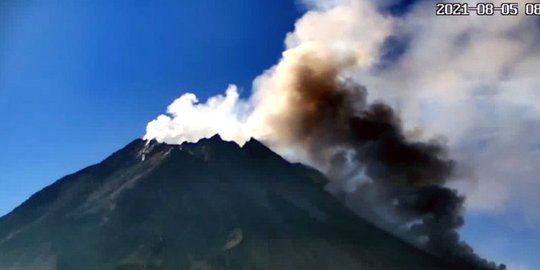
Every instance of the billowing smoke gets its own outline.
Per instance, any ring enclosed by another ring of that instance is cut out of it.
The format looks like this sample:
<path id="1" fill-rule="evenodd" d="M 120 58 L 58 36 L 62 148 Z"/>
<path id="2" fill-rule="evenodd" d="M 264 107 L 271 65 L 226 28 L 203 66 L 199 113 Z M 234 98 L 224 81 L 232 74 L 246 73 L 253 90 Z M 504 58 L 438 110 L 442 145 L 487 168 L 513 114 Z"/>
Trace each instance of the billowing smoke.
<path id="1" fill-rule="evenodd" d="M 147 132 L 144 139 L 156 139 L 161 142 L 173 143 L 191 142 L 195 142 L 202 138 L 210 137 L 218 133 L 226 140 L 239 142 L 243 144 L 246 140 L 250 138 L 250 133 L 245 128 L 245 123 L 241 120 L 247 107 L 247 103 L 242 102 L 239 98 L 236 86 L 230 85 L 226 92 L 225 96 L 219 95 L 211 98 L 204 104 L 198 104 L 198 98 L 193 94 L 189 93 L 183 95 L 168 106 L 167 111 L 168 115 L 161 115 L 147 125 Z"/>
<path id="2" fill-rule="evenodd" d="M 218 133 L 225 139 L 243 144 L 250 137 L 257 138 L 285 157 L 318 167 L 332 180 L 328 188 L 354 210 L 435 254 L 460 260 L 476 261 L 480 265 L 496 268 L 494 264 L 479 259 L 468 246 L 460 241 L 456 230 L 463 225 L 464 197 L 448 186 L 462 187 L 468 194 L 471 186 L 461 181 L 470 177 L 451 156 L 462 158 L 473 149 L 469 147 L 480 135 L 491 138 L 501 123 L 484 121 L 488 113 L 506 108 L 498 105 L 507 97 L 515 104 L 529 101 L 497 92 L 498 86 L 532 86 L 539 81 L 526 76 L 513 78 L 517 69 L 526 72 L 531 63 L 523 56 L 539 57 L 527 35 L 530 24 L 521 16 L 509 18 L 469 18 L 448 22 L 451 18 L 435 18 L 432 2 L 424 1 L 410 5 L 408 14 L 392 14 L 392 8 L 400 1 L 340 0 L 313 0 L 306 3 L 311 9 L 296 23 L 294 32 L 288 34 L 285 41 L 286 49 L 278 63 L 254 80 L 252 96 L 246 100 L 240 99 L 235 86 L 230 86 L 224 96 L 217 96 L 199 104 L 194 94 L 185 94 L 170 105 L 167 112 L 148 124 L 145 139 L 178 144 L 188 141 L 192 142 Z M 471 102 L 493 106 L 479 114 Z M 507 139 L 496 145 L 510 147 L 514 144 Z M 500 153 L 485 140 L 484 145 L 496 153 Z M 447 140 L 439 133 L 450 134 Z M 521 37 L 519 44 L 511 41 Z M 492 102 L 486 100 L 496 95 Z"/>

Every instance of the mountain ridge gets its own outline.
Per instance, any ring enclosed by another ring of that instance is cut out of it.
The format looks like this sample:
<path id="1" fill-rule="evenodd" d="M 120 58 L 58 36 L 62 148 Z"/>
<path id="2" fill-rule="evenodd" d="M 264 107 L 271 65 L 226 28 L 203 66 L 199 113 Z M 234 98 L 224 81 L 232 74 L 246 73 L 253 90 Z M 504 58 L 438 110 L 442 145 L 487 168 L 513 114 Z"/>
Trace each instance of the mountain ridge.
<path id="1" fill-rule="evenodd" d="M 195 143 L 170 145 L 136 139 L 101 162 L 64 177 L 35 194 L 9 214 L 0 218 L 0 268 L 12 270 L 35 269 L 36 264 L 43 270 L 94 269 L 279 269 L 406 269 L 454 269 L 458 266 L 474 267 L 463 262 L 450 262 L 433 257 L 377 228 L 354 214 L 323 189 L 326 180 L 322 174 L 313 169 L 300 164 L 291 164 L 255 139 L 251 139 L 241 147 L 233 142 L 225 142 L 218 135 Z"/>

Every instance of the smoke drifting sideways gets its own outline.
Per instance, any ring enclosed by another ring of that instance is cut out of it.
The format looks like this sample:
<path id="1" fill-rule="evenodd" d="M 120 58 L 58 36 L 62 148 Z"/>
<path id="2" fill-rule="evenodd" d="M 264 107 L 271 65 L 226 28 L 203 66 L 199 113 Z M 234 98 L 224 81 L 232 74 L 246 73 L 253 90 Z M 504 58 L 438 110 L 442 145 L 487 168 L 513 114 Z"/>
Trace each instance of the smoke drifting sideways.
<path id="1" fill-rule="evenodd" d="M 369 1 L 328 1 L 321 5 L 311 3 L 312 9 L 297 21 L 294 32 L 288 34 L 285 43 L 287 47 L 278 63 L 254 80 L 252 96 L 246 100 L 240 99 L 235 86 L 229 86 L 225 95 L 211 98 L 205 103 L 199 103 L 195 95 L 187 93 L 169 105 L 166 115 L 162 115 L 148 124 L 145 138 L 178 145 L 186 141 L 192 142 L 219 133 L 222 138 L 242 144 L 251 137 L 257 138 L 285 157 L 317 167 L 331 179 L 328 189 L 355 211 L 437 256 L 476 263 L 481 267 L 505 269 L 477 257 L 468 245 L 460 241 L 457 230 L 463 223 L 464 198 L 447 186 L 454 179 L 456 162 L 450 158 L 443 139 L 437 138 L 426 140 L 404 129 L 401 118 L 392 107 L 381 100 L 368 101 L 368 89 L 355 79 L 355 74 L 364 72 L 376 65 L 381 56 L 380 49 L 395 29 L 395 21 L 379 12 Z"/>

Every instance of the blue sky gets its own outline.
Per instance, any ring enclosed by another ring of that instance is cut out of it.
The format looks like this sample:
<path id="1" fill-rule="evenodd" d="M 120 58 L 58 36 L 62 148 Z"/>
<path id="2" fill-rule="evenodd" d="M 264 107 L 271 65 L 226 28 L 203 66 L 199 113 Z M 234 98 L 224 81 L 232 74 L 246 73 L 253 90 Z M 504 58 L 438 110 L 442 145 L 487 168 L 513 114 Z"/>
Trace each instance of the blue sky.
<path id="1" fill-rule="evenodd" d="M 510 219 L 511 217 L 483 215 L 471 213 L 465 216 L 465 225 L 461 230 L 461 236 L 467 243 L 471 244 L 477 253 L 487 258 L 497 260 L 507 264 L 512 269 L 520 270 L 525 269 L 539 269 L 540 261 L 540 257 L 538 256 L 540 244 L 540 231 L 534 227 L 525 227 L 501 221 Z"/>
<path id="2" fill-rule="evenodd" d="M 222 92 L 231 83 L 238 85 L 243 96 L 249 96 L 252 79 L 276 62 L 284 48 L 283 39 L 301 13 L 295 1 L 278 0 L 182 1 L 107 1 L 103 0 L 89 1 L 0 1 L 0 114 L 2 150 L 0 157 L 0 215 L 7 213 L 35 192 L 62 176 L 97 162 L 134 139 L 143 136 L 146 124 L 165 109 L 170 102 L 186 91 L 195 91 L 201 100 Z M 508 215 L 467 214 L 463 236 L 480 254 L 499 261 L 526 265 L 532 270 L 540 261 L 536 253 L 540 246 L 540 233 L 537 229 L 508 225 Z M 397 13 L 407 9 L 400 6 Z"/>
<path id="3" fill-rule="evenodd" d="M 143 136 L 146 123 L 163 111 L 169 103 L 185 91 L 195 91 L 201 99 L 223 91 L 229 83 L 238 84 L 243 90 L 243 95 L 249 94 L 252 78 L 275 63 L 282 51 L 284 34 L 294 28 L 294 21 L 299 15 L 295 3 L 290 1 L 211 1 L 162 1 L 151 6 L 149 1 L 0 1 L 0 121 L 3 127 L 0 138 L 5 143 L 0 158 L 0 214 L 6 213 L 33 193 L 62 176 L 99 161 L 132 140 Z"/>

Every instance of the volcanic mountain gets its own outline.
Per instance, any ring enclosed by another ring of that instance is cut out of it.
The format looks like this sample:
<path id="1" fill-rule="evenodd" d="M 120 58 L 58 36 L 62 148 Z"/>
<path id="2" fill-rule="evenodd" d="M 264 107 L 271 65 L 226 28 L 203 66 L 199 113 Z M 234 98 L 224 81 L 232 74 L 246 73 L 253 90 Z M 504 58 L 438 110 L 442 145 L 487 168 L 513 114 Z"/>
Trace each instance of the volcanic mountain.
<path id="1" fill-rule="evenodd" d="M 327 179 L 316 170 L 299 164 L 291 164 L 253 138 L 242 147 L 216 136 L 194 143 L 171 145 L 135 140 L 100 163 L 64 177 L 34 195 L 12 212 L 0 219 L 0 270 L 111 270 L 176 269 L 201 270 L 219 269 L 272 270 L 304 269 L 308 270 L 339 269 L 476 269 L 463 262 L 447 261 L 424 252 L 379 229 L 350 211 L 324 189 Z"/>

